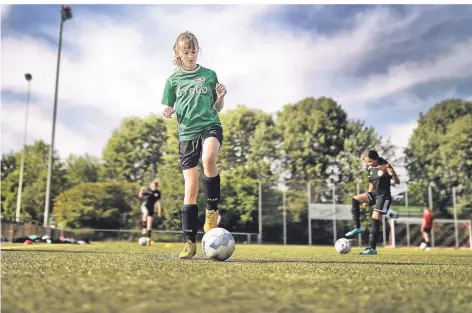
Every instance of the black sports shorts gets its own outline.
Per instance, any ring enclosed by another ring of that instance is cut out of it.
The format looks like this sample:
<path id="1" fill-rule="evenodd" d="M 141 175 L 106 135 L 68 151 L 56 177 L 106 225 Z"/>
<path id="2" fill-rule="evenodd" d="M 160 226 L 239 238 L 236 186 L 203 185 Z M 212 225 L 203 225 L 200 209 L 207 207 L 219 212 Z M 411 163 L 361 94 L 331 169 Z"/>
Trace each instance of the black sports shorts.
<path id="1" fill-rule="evenodd" d="M 223 128 L 219 125 L 213 125 L 203 131 L 200 137 L 192 140 L 184 141 L 179 141 L 179 155 L 180 163 L 182 170 L 189 169 L 198 166 L 202 152 L 203 147 L 203 143 L 207 138 L 211 137 L 215 137 L 219 141 L 221 146 L 223 139 Z"/>
<path id="2" fill-rule="evenodd" d="M 372 192 L 366 192 L 366 196 L 367 195 L 369 199 L 367 204 L 371 206 L 375 205 L 374 211 L 377 211 L 383 214 L 387 214 L 391 204 L 392 199 L 390 195 L 387 195 L 383 194 L 377 195 Z"/>

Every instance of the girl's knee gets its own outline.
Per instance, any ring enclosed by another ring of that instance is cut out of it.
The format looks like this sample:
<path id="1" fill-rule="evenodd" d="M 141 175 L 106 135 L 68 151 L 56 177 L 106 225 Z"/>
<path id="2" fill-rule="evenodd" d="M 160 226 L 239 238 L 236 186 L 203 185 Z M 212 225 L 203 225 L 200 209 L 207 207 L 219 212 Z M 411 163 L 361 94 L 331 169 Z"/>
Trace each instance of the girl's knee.
<path id="1" fill-rule="evenodd" d="M 188 197 L 192 198 L 197 196 L 198 188 L 198 184 L 195 182 L 186 182 L 185 185 L 185 195 Z"/>
<path id="2" fill-rule="evenodd" d="M 206 167 L 212 166 L 216 165 L 216 153 L 207 153 L 203 155 L 202 156 L 202 162 L 205 168 Z"/>

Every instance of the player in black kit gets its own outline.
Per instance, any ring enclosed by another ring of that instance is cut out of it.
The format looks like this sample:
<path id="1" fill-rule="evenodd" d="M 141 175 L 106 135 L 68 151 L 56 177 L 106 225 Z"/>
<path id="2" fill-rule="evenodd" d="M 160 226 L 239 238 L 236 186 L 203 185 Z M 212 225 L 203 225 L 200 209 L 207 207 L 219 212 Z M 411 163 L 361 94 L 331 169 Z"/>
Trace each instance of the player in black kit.
<path id="1" fill-rule="evenodd" d="M 392 185 L 400 183 L 398 177 L 393 169 L 385 159 L 381 158 L 375 150 L 370 150 L 365 155 L 364 160 L 368 166 L 367 170 L 369 178 L 369 185 L 368 192 L 360 194 L 354 197 L 352 201 L 352 212 L 354 227 L 351 231 L 345 234 L 346 237 L 351 237 L 364 231 L 360 226 L 360 204 L 365 203 L 375 207 L 372 216 L 372 224 L 370 240 L 371 247 L 365 249 L 361 254 L 377 254 L 376 247 L 380 225 L 380 221 L 382 214 L 387 214 L 392 200 L 390 189 Z"/>
<path id="2" fill-rule="evenodd" d="M 156 180 L 151 183 L 149 188 L 141 188 L 138 197 L 143 201 L 141 206 L 142 214 L 142 234 L 147 236 L 150 240 L 152 229 L 152 224 L 154 213 L 154 208 L 156 204 L 158 208 L 157 215 L 159 218 L 162 214 L 161 199 L 161 193 L 158 189 L 158 181 Z M 147 243 L 149 244 L 149 239 Z"/>

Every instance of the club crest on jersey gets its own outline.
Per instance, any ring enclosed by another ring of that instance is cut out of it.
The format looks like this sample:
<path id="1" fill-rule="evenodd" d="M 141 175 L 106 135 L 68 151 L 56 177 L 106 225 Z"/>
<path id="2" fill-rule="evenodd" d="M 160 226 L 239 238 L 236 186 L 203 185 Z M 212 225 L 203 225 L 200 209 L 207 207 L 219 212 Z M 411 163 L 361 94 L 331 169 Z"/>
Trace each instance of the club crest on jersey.
<path id="1" fill-rule="evenodd" d="M 379 170 L 377 174 L 379 177 L 383 176 L 384 172 L 381 170 Z"/>
<path id="2" fill-rule="evenodd" d="M 205 82 L 205 78 L 203 77 L 197 77 L 195 80 L 196 83 L 199 84 L 203 84 Z"/>

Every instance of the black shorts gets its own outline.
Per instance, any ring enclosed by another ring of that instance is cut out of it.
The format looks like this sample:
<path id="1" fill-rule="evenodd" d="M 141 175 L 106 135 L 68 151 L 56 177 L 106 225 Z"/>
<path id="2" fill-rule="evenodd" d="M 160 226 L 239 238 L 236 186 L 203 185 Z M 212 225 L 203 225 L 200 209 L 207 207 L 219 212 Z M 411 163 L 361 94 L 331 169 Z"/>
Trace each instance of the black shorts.
<path id="1" fill-rule="evenodd" d="M 431 229 L 433 228 L 429 227 L 427 228 L 425 227 L 423 231 L 429 234 L 430 232 L 431 234 Z"/>
<path id="2" fill-rule="evenodd" d="M 202 153 L 203 143 L 207 138 L 211 137 L 215 137 L 219 141 L 221 146 L 223 139 L 223 128 L 219 125 L 214 125 L 203 131 L 200 137 L 193 140 L 179 142 L 179 155 L 180 163 L 182 170 L 193 168 L 199 165 L 200 158 Z"/>
<path id="3" fill-rule="evenodd" d="M 150 216 L 154 216 L 155 213 L 154 208 L 153 206 L 146 206 L 146 204 L 142 204 L 141 209 L 141 210 L 144 216 L 145 215 Z"/>
<path id="4" fill-rule="evenodd" d="M 377 211 L 383 214 L 387 214 L 391 204 L 392 199 L 390 195 L 376 195 L 372 192 L 366 192 L 366 194 L 369 198 L 368 203 L 369 206 L 373 206 L 375 205 L 374 211 Z"/>

